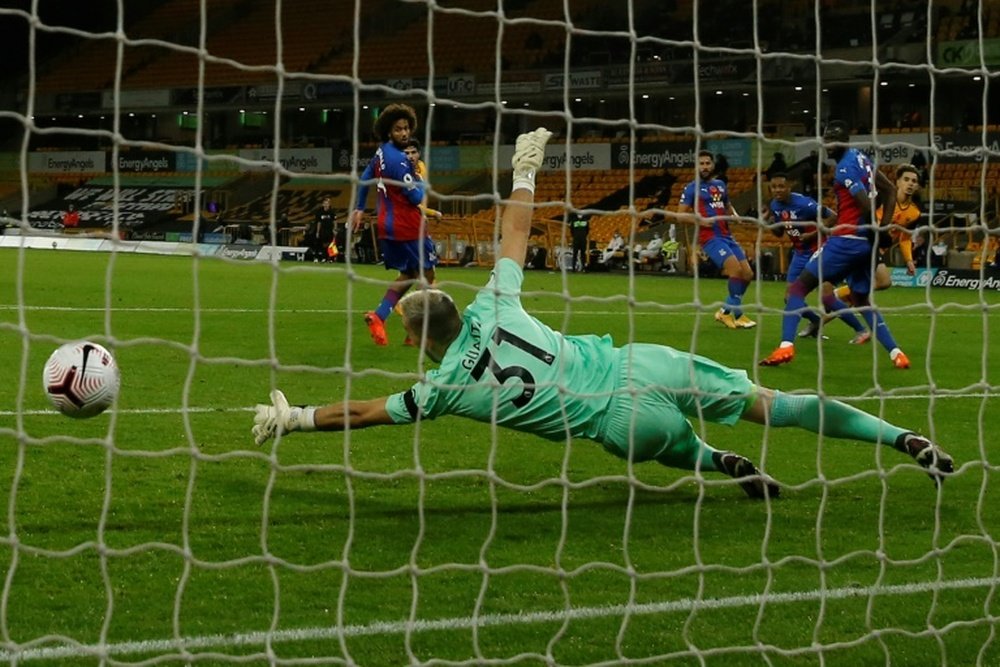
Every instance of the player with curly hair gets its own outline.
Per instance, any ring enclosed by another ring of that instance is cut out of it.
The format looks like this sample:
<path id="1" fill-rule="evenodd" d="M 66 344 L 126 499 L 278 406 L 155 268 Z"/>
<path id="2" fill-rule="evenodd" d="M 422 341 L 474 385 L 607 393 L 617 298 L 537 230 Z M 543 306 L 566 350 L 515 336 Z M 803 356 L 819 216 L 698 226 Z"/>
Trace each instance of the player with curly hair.
<path id="1" fill-rule="evenodd" d="M 362 226 L 370 185 L 375 184 L 377 192 L 377 234 L 385 269 L 398 271 L 398 276 L 388 287 L 379 305 L 372 311 L 365 312 L 365 321 L 375 345 L 384 346 L 388 344 L 388 337 L 384 325 L 402 296 L 420 279 L 433 284 L 438 260 L 434 243 L 427 233 L 425 219 L 421 209 L 424 199 L 424 184 L 416 174 L 413 165 L 404 152 L 418 124 L 414 108 L 404 104 L 389 104 L 374 121 L 374 134 L 381 144 L 362 175 L 356 206 L 352 219 L 355 232 Z"/>

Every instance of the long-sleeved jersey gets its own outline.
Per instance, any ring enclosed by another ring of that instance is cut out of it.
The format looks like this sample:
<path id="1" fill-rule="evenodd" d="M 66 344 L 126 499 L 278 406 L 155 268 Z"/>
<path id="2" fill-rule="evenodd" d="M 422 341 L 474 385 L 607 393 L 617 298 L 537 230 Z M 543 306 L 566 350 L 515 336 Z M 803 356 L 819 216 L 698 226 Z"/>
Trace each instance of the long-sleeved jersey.
<path id="1" fill-rule="evenodd" d="M 871 222 L 866 211 L 861 208 L 855 198 L 856 193 L 863 192 L 874 202 L 876 196 L 874 167 L 869 157 L 857 148 L 848 148 L 836 166 L 835 171 L 833 189 L 837 199 L 837 223 L 832 232 L 833 236 L 845 236 L 872 240 Z"/>
<path id="2" fill-rule="evenodd" d="M 390 141 L 381 145 L 362 175 L 362 184 L 358 192 L 357 210 L 363 210 L 367 200 L 369 188 L 368 182 L 374 180 L 377 192 L 377 229 L 379 238 L 388 240 L 409 241 L 422 239 L 424 232 L 420 207 L 424 196 L 423 185 L 415 176 L 412 166 L 404 153 Z"/>

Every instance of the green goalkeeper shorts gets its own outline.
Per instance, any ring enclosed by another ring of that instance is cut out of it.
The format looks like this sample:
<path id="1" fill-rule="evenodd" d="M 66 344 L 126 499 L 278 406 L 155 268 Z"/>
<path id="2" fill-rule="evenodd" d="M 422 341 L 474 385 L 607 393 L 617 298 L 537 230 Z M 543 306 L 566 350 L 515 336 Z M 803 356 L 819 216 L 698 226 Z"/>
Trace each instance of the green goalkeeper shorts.
<path id="1" fill-rule="evenodd" d="M 756 386 L 749 380 L 746 371 L 731 369 L 709 359 L 663 346 L 648 344 L 625 345 L 620 351 L 619 363 L 620 369 L 616 391 L 604 420 L 601 441 L 606 449 L 617 456 L 639 462 L 654 459 L 667 465 L 689 469 L 695 468 L 703 443 L 693 429 L 689 418 L 730 425 L 735 424 L 756 398 Z"/>

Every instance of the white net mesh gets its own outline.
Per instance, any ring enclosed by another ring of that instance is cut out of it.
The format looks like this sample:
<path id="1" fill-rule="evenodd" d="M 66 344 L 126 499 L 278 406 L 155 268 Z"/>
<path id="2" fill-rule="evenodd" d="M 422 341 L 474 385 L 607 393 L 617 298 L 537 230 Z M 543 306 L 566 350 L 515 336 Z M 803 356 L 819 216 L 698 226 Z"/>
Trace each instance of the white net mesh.
<path id="1" fill-rule="evenodd" d="M 0 657 L 7 661 L 401 664 L 995 664 L 994 612 L 998 557 L 989 442 L 997 428 L 998 144 L 996 77 L 1000 10 L 994 3 L 935 0 L 919 8 L 855 1 L 602 3 L 595 0 L 297 1 L 168 0 L 149 4 L 101 2 L 75 9 L 48 3 L 6 3 L 0 18 L 13 43 L 0 115 L 8 139 L 0 152 L 0 200 L 8 233 L 0 237 L 0 357 L 7 369 L 0 421 L 4 530 L 0 540 Z M 374 348 L 362 320 L 396 276 L 379 266 L 370 229 L 341 231 L 376 145 L 369 130 L 379 111 L 395 101 L 415 105 L 433 206 L 444 214 L 429 226 L 442 261 L 436 282 L 466 306 L 489 277 L 515 136 L 542 124 L 555 131 L 537 187 L 524 305 L 548 326 L 570 334 L 611 333 L 616 342 L 662 342 L 748 371 L 758 385 L 838 399 L 938 441 L 955 456 L 957 474 L 939 488 L 907 457 L 887 447 L 741 423 L 732 429 L 695 419 L 695 431 L 711 444 L 745 454 L 782 483 L 782 500 L 751 502 L 728 476 L 617 460 L 584 439 L 555 442 L 453 417 L 402 427 L 291 435 L 254 450 L 251 407 L 278 386 L 296 403 L 367 399 L 404 390 L 434 365 L 405 346 L 397 316 L 386 320 L 390 346 Z M 874 297 L 913 366 L 897 371 L 881 347 L 848 347 L 846 328 L 799 344 L 795 364 L 775 369 L 756 366 L 780 340 L 789 246 L 760 221 L 774 172 L 785 172 L 803 193 L 834 206 L 820 139 L 830 119 L 841 119 L 887 177 L 904 163 L 917 163 L 922 189 L 912 271 L 895 245 L 887 254 L 893 288 Z M 728 194 L 741 219 L 731 229 L 755 267 L 742 307 L 759 323 L 753 331 L 727 330 L 713 320 L 728 289 L 698 248 L 695 225 L 656 212 L 675 209 L 703 150 L 726 157 Z M 104 417 L 73 423 L 45 408 L 40 366 L 57 343 L 91 339 L 112 349 L 122 370 L 122 397 Z M 581 257 L 572 251 L 572 221 L 589 220 L 589 242 Z M 313 226 L 325 195 L 337 216 L 325 236 Z M 663 250 L 642 255 L 657 234 Z"/>

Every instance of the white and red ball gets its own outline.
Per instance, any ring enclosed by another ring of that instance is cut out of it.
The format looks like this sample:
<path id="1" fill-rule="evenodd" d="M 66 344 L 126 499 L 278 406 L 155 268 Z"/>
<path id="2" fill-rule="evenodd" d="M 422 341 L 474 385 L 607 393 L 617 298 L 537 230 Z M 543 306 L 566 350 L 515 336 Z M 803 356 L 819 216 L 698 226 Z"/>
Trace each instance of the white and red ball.
<path id="1" fill-rule="evenodd" d="M 120 388 L 120 374 L 116 361 L 109 351 L 98 344 L 86 341 L 66 343 L 54 351 L 45 364 L 43 375 L 43 386 L 50 401 L 61 413 L 74 418 L 88 418 L 101 413 L 114 402 Z"/>

